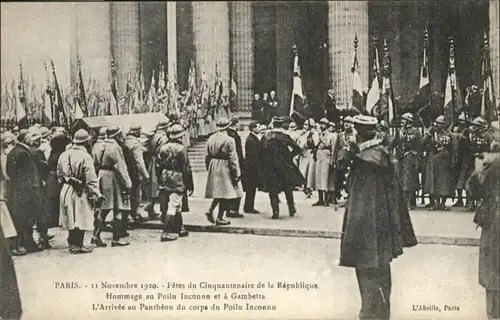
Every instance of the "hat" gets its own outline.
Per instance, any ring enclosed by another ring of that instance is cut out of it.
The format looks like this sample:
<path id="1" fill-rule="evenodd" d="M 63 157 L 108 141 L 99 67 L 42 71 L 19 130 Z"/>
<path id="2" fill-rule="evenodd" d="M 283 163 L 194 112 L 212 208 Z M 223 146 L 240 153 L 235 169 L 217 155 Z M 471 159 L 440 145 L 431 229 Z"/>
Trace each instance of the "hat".
<path id="1" fill-rule="evenodd" d="M 440 116 L 436 118 L 435 122 L 437 123 L 444 124 L 444 119 L 445 121 L 444 115 L 440 115 Z"/>
<path id="2" fill-rule="evenodd" d="M 41 137 L 43 138 L 47 138 L 50 134 L 51 133 L 49 129 L 46 127 L 41 127 L 40 129 Z"/>
<path id="3" fill-rule="evenodd" d="M 37 124 L 34 124 L 34 128 L 35 127 L 39 129 L 43 128 L 41 127 L 43 126 L 39 123 L 35 123 Z"/>
<path id="4" fill-rule="evenodd" d="M 154 134 L 154 132 L 148 131 L 143 131 L 142 133 L 141 131 L 141 136 L 143 136 L 149 138 L 153 136 Z"/>
<path id="5" fill-rule="evenodd" d="M 169 125 L 169 121 L 161 121 L 157 124 L 156 129 L 157 130 L 163 130 L 167 129 Z"/>
<path id="6" fill-rule="evenodd" d="M 329 123 L 328 119 L 326 118 L 322 118 L 319 122 L 320 124 L 324 124 L 328 125 Z"/>
<path id="7" fill-rule="evenodd" d="M 42 137 L 40 130 L 35 126 L 33 126 L 28 129 L 28 133 L 26 137 L 26 138 L 31 140 L 32 141 L 39 139 L 43 138 Z"/>
<path id="8" fill-rule="evenodd" d="M 139 124 L 132 124 L 129 129 L 129 132 L 127 133 L 131 134 L 140 133 L 142 128 L 143 127 Z"/>
<path id="9" fill-rule="evenodd" d="M 223 117 L 221 117 L 217 122 L 216 124 L 218 132 L 226 129 L 229 128 L 230 124 L 230 122 L 227 118 Z"/>
<path id="10" fill-rule="evenodd" d="M 232 117 L 231 117 L 230 121 L 231 125 L 235 125 L 238 124 L 239 120 L 239 118 L 235 116 L 234 116 Z"/>
<path id="11" fill-rule="evenodd" d="M 335 129 L 336 125 L 334 122 L 333 122 L 329 122 L 329 126 L 334 127 Z"/>
<path id="12" fill-rule="evenodd" d="M 276 116 L 272 118 L 272 123 L 283 123 L 284 121 L 283 117 L 280 117 Z"/>
<path id="13" fill-rule="evenodd" d="M 292 121 L 291 123 L 290 121 L 289 128 L 289 129 L 293 129 L 297 127 L 296 123 Z"/>
<path id="14" fill-rule="evenodd" d="M 81 144 L 86 142 L 90 140 L 91 138 L 89 134 L 86 130 L 82 129 L 77 130 L 72 141 L 72 143 L 77 144 Z"/>
<path id="15" fill-rule="evenodd" d="M 107 127 L 105 126 L 104 126 L 99 129 L 98 138 L 105 138 L 106 136 Z"/>
<path id="16" fill-rule="evenodd" d="M 402 119 L 404 119 L 411 122 L 414 122 L 414 119 L 412 114 L 410 113 L 405 113 L 402 115 Z"/>
<path id="17" fill-rule="evenodd" d="M 463 112 L 459 115 L 458 120 L 459 121 L 466 121 L 465 113 Z"/>
<path id="18" fill-rule="evenodd" d="M 17 126 L 16 126 L 11 130 L 14 132 L 18 132 L 19 131 L 19 127 Z"/>
<path id="19" fill-rule="evenodd" d="M 487 127 L 488 124 L 487 124 L 486 120 L 482 117 L 476 117 L 472 122 L 471 124 L 477 126 L 483 127 Z"/>
<path id="20" fill-rule="evenodd" d="M 343 118 L 344 122 L 353 123 L 353 118 L 350 116 L 345 117 L 344 120 Z"/>
<path id="21" fill-rule="evenodd" d="M 376 126 L 378 122 L 377 119 L 377 118 L 369 116 L 363 115 L 357 115 L 352 118 L 353 123 L 357 125 Z"/>
<path id="22" fill-rule="evenodd" d="M 108 138 L 112 138 L 116 136 L 122 132 L 121 128 L 116 125 L 112 125 L 108 127 L 106 131 L 106 134 Z"/>
<path id="23" fill-rule="evenodd" d="M 8 131 L 6 131 L 0 134 L 0 144 L 2 145 L 6 145 L 14 141 L 15 141 L 16 137 L 14 134 Z"/>
<path id="24" fill-rule="evenodd" d="M 179 124 L 174 124 L 168 129 L 167 134 L 170 139 L 174 139 L 179 138 L 183 136 L 185 132 L 183 127 Z"/>

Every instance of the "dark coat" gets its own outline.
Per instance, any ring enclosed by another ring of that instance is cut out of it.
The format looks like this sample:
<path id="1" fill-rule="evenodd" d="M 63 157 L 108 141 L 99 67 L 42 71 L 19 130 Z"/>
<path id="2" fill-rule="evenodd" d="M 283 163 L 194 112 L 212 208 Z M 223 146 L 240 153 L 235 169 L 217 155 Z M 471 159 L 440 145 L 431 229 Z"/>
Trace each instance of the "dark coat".
<path id="1" fill-rule="evenodd" d="M 230 128 L 228 129 L 227 130 L 227 134 L 234 139 L 236 147 L 236 152 L 238 156 L 238 159 L 239 165 L 242 171 L 242 174 L 244 174 L 243 169 L 244 159 L 242 145 L 241 138 L 238 133 L 238 132 Z"/>
<path id="2" fill-rule="evenodd" d="M 380 140 L 374 139 L 359 145 L 361 151 L 351 153 L 352 157 L 352 163 L 349 178 L 349 197 L 346 204 L 342 232 L 340 262 L 341 266 L 360 268 L 377 268 L 390 262 L 403 253 L 403 248 L 415 246 L 417 242 L 409 215 L 402 193 L 401 187 L 394 166 L 390 160 L 390 152 Z"/>
<path id="3" fill-rule="evenodd" d="M 262 100 L 252 100 L 252 103 L 251 108 L 252 106 L 251 113 L 251 119 L 255 121 L 262 122 L 264 119 L 264 104 L 263 106 Z"/>
<path id="4" fill-rule="evenodd" d="M 500 157 L 497 155 L 496 159 L 484 169 L 482 173 L 475 172 L 471 177 L 467 186 L 467 191 L 475 198 L 482 199 L 481 205 L 477 208 L 474 222 L 482 228 L 479 252 L 479 284 L 488 290 L 500 291 Z"/>
<path id="5" fill-rule="evenodd" d="M 403 190 L 409 192 L 414 192 L 419 189 L 419 167 L 421 160 L 423 148 L 422 147 L 422 140 L 420 132 L 418 128 L 413 127 L 408 130 L 403 128 L 400 132 L 399 140 L 397 145 L 398 163 L 398 172 Z"/>
<path id="6" fill-rule="evenodd" d="M 10 247 L 3 234 L 2 228 L 0 228 L 0 248 L 1 252 L 0 254 L 1 258 L 0 293 L 0 319 L 20 319 L 22 312 L 22 308 L 18 284 L 13 260 L 10 251 Z"/>
<path id="7" fill-rule="evenodd" d="M 456 160 L 454 156 L 456 153 L 454 140 L 456 140 L 451 133 L 445 132 L 441 132 L 435 137 L 429 134 L 424 137 L 423 145 L 428 154 L 425 173 L 424 193 L 434 195 L 445 197 L 449 197 L 453 196 L 453 192 L 456 184 L 454 175 L 454 171 Z"/>
<path id="8" fill-rule="evenodd" d="M 339 116 L 339 112 L 337 108 L 336 107 L 336 103 L 335 98 L 328 95 L 326 99 L 324 100 L 323 104 L 323 108 L 325 111 L 327 119 L 331 122 L 338 124 L 340 119 Z"/>
<path id="9" fill-rule="evenodd" d="M 261 145 L 262 191 L 269 192 L 278 193 L 287 189 L 293 189 L 294 187 L 303 185 L 306 181 L 293 161 L 294 157 L 300 154 L 302 150 L 292 138 L 281 130 L 271 130 L 262 138 Z"/>
<path id="10" fill-rule="evenodd" d="M 464 189 L 467 181 L 474 168 L 474 158 L 471 151 L 469 137 L 469 132 L 460 132 L 456 134 L 456 138 L 458 145 L 458 165 L 460 170 L 457 170 L 458 176 L 457 175 L 456 189 Z"/>
<path id="11" fill-rule="evenodd" d="M 40 172 L 40 167 L 39 158 L 32 152 L 30 148 L 22 144 L 17 144 L 7 156 L 7 174 L 10 179 L 10 183 L 8 195 L 8 202 L 10 205 L 12 217 L 17 230 L 25 230 L 31 226 L 36 220 L 42 223 L 47 223 L 50 219 L 45 209 L 44 202 L 45 195 L 42 188 L 42 178 Z"/>
<path id="12" fill-rule="evenodd" d="M 247 191 L 251 189 L 256 188 L 260 185 L 261 165 L 261 146 L 260 141 L 258 137 L 251 133 L 250 133 L 247 138 L 245 142 L 245 158 L 243 170 L 243 175 L 242 179 L 244 191 Z"/>
<path id="13" fill-rule="evenodd" d="M 264 110 L 264 115 L 266 123 L 270 122 L 274 116 L 278 116 L 278 112 L 280 104 L 279 105 L 279 101 L 275 96 L 274 99 L 268 96 L 267 102 L 265 99 Z M 276 106 L 273 105 L 276 104 Z"/>

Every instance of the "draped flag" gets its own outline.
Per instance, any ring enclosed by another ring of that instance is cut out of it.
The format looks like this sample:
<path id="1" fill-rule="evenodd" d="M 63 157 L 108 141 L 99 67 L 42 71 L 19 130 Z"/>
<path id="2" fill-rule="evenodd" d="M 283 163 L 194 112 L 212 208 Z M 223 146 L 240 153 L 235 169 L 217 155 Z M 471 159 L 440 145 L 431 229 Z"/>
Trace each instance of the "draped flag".
<path id="1" fill-rule="evenodd" d="M 51 124 L 54 121 L 53 116 L 54 111 L 53 110 L 53 99 L 52 101 L 53 92 L 50 83 L 50 74 L 47 66 L 45 62 L 44 61 L 44 65 L 46 73 L 46 87 L 44 91 L 43 98 L 44 105 L 43 110 L 43 121 L 47 126 Z"/>
<path id="2" fill-rule="evenodd" d="M 414 103 L 413 107 L 418 109 L 416 113 L 419 117 L 423 110 L 430 107 L 431 99 L 430 76 L 429 64 L 428 53 L 428 39 L 429 39 L 427 27 L 424 30 L 424 42 L 422 54 L 422 59 L 420 71 L 419 89 L 416 98 L 414 99 Z M 418 118 L 422 121 L 424 119 Z"/>
<path id="3" fill-rule="evenodd" d="M 455 56 L 455 51 L 454 40 L 450 36 L 449 58 L 449 62 L 448 73 L 446 81 L 444 103 L 444 109 L 445 125 L 450 128 L 453 127 L 458 110 L 462 110 L 462 100 L 461 96 L 457 77 L 456 73 Z"/>
<path id="4" fill-rule="evenodd" d="M 485 32 L 484 39 L 484 45 L 482 55 L 482 71 L 483 87 L 481 101 L 481 115 L 489 124 L 491 121 L 498 120 L 498 110 L 495 109 L 496 103 L 494 93 L 493 83 L 492 78 L 492 72 L 490 60 L 490 51 L 487 36 Z"/>
<path id="5" fill-rule="evenodd" d="M 191 59 L 190 64 L 188 79 L 188 92 L 185 97 L 184 104 L 186 104 L 191 96 L 194 100 L 194 97 L 196 89 L 196 70 L 195 65 L 193 59 L 192 61 Z"/>
<path id="6" fill-rule="evenodd" d="M 358 40 L 357 33 L 354 40 L 354 52 L 353 65 L 351 71 L 353 76 L 352 99 L 352 108 L 359 114 L 367 112 L 364 107 L 363 94 L 363 87 L 359 71 L 359 64 L 357 56 Z"/>
<path id="7" fill-rule="evenodd" d="M 222 97 L 223 91 L 223 85 L 220 73 L 218 67 L 217 63 L 215 66 L 215 86 L 214 90 L 215 96 L 215 101 L 219 101 Z"/>
<path id="8" fill-rule="evenodd" d="M 150 87 L 149 91 L 146 98 L 146 105 L 149 112 L 154 112 L 155 108 L 156 101 L 155 84 L 155 77 L 154 70 L 153 70 Z"/>
<path id="9" fill-rule="evenodd" d="M 371 115 L 375 115 L 378 113 L 380 97 L 381 97 L 381 93 L 379 77 L 380 68 L 379 61 L 379 55 L 377 45 L 378 38 L 374 37 L 373 42 L 374 51 L 373 72 L 374 77 L 372 81 L 371 86 L 368 92 L 366 102 L 366 109 L 367 113 Z"/>
<path id="10" fill-rule="evenodd" d="M 79 104 L 79 105 L 85 116 L 88 116 L 89 114 L 87 103 L 86 93 L 85 91 L 82 72 L 81 69 L 81 62 L 78 58 L 78 93 L 79 93 L 77 97 Z"/>
<path id="11" fill-rule="evenodd" d="M 2 120 L 8 120 L 12 119 L 11 109 L 10 96 L 8 90 L 8 85 L 6 79 L 4 82 L 4 89 L 1 98 L 1 116 Z"/>
<path id="12" fill-rule="evenodd" d="M 68 120 L 65 111 L 64 106 L 64 102 L 62 96 L 61 89 L 58 82 L 57 78 L 54 64 L 52 60 L 51 59 L 51 64 L 53 73 L 54 87 L 55 92 L 54 93 L 54 113 L 55 121 L 57 125 L 62 125 L 60 116 L 62 115 L 66 127 L 69 127 Z"/>
<path id="13" fill-rule="evenodd" d="M 231 81 L 230 96 L 229 100 L 232 107 L 233 108 L 230 109 L 235 110 L 237 94 L 238 94 L 237 83 L 237 74 L 236 63 L 233 63 L 233 66 L 231 76 Z"/>
<path id="14" fill-rule="evenodd" d="M 113 58 L 111 60 L 111 71 L 110 88 L 107 96 L 108 104 L 108 114 L 111 115 L 119 115 L 120 113 L 118 106 L 118 97 L 117 82 L 117 78 L 115 66 Z"/>
<path id="15" fill-rule="evenodd" d="M 22 64 L 20 64 L 20 79 L 17 89 L 18 87 L 17 95 L 15 95 L 16 105 L 16 119 L 18 123 L 19 127 L 28 127 L 28 120 L 27 116 L 28 116 L 26 108 L 26 99 L 24 89 L 24 80 L 23 75 Z"/>
<path id="16" fill-rule="evenodd" d="M 293 84 L 291 101 L 289 115 L 290 117 L 295 114 L 302 116 L 302 111 L 304 104 L 304 97 L 302 84 L 300 66 L 297 46 L 294 44 L 293 48 L 294 60 Z"/>
<path id="17" fill-rule="evenodd" d="M 380 112 L 377 116 L 384 118 L 388 124 L 393 124 L 395 117 L 395 109 L 391 78 L 392 69 L 391 68 L 391 62 L 386 40 L 384 38 L 384 48 L 383 71 L 382 92 L 380 102 Z"/>

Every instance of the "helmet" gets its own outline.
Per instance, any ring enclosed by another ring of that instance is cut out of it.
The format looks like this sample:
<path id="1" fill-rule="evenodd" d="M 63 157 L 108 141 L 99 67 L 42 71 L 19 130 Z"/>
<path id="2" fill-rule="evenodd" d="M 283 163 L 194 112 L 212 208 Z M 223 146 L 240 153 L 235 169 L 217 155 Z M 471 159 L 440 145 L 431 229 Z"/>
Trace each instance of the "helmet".
<path id="1" fill-rule="evenodd" d="M 320 119 L 319 123 L 322 124 L 330 125 L 329 124 L 329 122 L 327 118 L 324 118 Z"/>
<path id="2" fill-rule="evenodd" d="M 105 138 L 106 134 L 107 128 L 108 127 L 104 126 L 99 129 L 98 137 L 101 138 Z"/>
<path id="3" fill-rule="evenodd" d="M 479 117 L 475 118 L 472 122 L 472 125 L 477 126 L 483 127 L 487 127 L 488 125 L 486 121 L 483 117 Z"/>
<path id="4" fill-rule="evenodd" d="M 411 122 L 414 122 L 414 119 L 412 114 L 410 113 L 406 113 L 402 115 L 402 119 L 404 119 Z"/>
<path id="5" fill-rule="evenodd" d="M 129 132 L 127 133 L 131 134 L 140 133 L 142 128 L 143 127 L 139 124 L 132 124 L 130 127 Z"/>
<path id="6" fill-rule="evenodd" d="M 91 139 L 90 135 L 87 131 L 83 129 L 79 129 L 75 134 L 72 142 L 75 144 L 81 144 L 86 142 L 90 140 Z"/>
<path id="7" fill-rule="evenodd" d="M 459 115 L 458 120 L 459 121 L 466 121 L 465 113 L 463 112 Z"/>
<path id="8" fill-rule="evenodd" d="M 112 125 L 108 127 L 106 131 L 106 134 L 108 138 L 112 138 L 116 136 L 122 132 L 121 128 L 116 125 Z"/>
<path id="9" fill-rule="evenodd" d="M 174 139 L 182 137 L 184 134 L 184 128 L 179 124 L 174 124 L 169 128 L 167 132 L 168 136 L 170 139 Z"/>
<path id="10" fill-rule="evenodd" d="M 445 121 L 444 115 L 440 115 L 440 116 L 436 118 L 435 122 L 439 124 L 444 124 L 444 119 Z"/>

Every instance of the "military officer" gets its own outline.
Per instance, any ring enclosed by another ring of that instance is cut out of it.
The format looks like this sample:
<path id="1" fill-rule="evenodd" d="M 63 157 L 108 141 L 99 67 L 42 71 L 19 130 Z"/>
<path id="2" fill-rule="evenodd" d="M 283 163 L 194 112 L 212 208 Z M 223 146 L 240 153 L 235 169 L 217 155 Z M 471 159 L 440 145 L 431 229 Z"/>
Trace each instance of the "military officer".
<path id="1" fill-rule="evenodd" d="M 314 119 L 310 118 L 305 121 L 304 126 L 304 131 L 302 135 L 298 140 L 299 147 L 303 150 L 300 161 L 299 165 L 299 169 L 301 173 L 305 180 L 304 191 L 307 198 L 311 197 L 313 189 L 315 188 L 316 168 L 316 162 L 314 156 L 314 151 L 319 141 L 318 134 L 315 128 L 316 126 Z"/>
<path id="2" fill-rule="evenodd" d="M 187 189 L 188 195 L 192 195 L 194 188 L 193 178 L 188 155 L 187 148 L 183 145 L 182 138 L 185 133 L 184 128 L 179 124 L 174 124 L 167 131 L 169 141 L 160 147 L 158 155 L 157 170 L 159 185 L 159 196 L 163 225 L 163 233 L 161 236 L 161 242 L 177 240 L 177 236 L 182 237 L 188 236 L 188 232 L 184 227 L 181 207 L 183 195 Z"/>
<path id="3" fill-rule="evenodd" d="M 104 141 L 105 145 L 98 158 L 98 161 L 100 189 L 105 199 L 102 204 L 101 211 L 95 221 L 94 235 L 92 243 L 98 246 L 104 246 L 100 234 L 102 223 L 109 212 L 113 210 L 114 224 L 112 246 L 125 246 L 131 244 L 122 238 L 125 233 L 123 221 L 123 211 L 130 211 L 130 201 L 129 196 L 132 185 L 122 149 L 118 143 L 118 139 L 123 139 L 122 131 L 117 125 L 112 125 L 107 128 L 106 135 L 107 137 Z"/>
<path id="4" fill-rule="evenodd" d="M 129 151 L 132 157 L 132 166 L 128 168 L 130 177 L 132 182 L 132 187 L 130 195 L 130 201 L 131 209 L 130 214 L 136 223 L 143 222 L 146 220 L 137 212 L 141 199 L 141 184 L 149 182 L 150 177 L 145 165 L 143 154 L 144 147 L 142 145 L 139 139 L 141 132 L 142 126 L 138 124 L 133 124 L 130 128 L 124 143 L 125 146 Z M 125 214 L 122 220 L 127 221 L 129 214 Z"/>
<path id="5" fill-rule="evenodd" d="M 335 199 L 328 199 L 327 194 L 329 193 L 335 192 L 336 166 L 338 149 L 338 140 L 337 134 L 333 134 L 328 130 L 330 125 L 328 119 L 324 118 L 319 121 L 320 127 L 320 131 L 318 134 L 318 143 L 314 151 L 316 160 L 315 181 L 315 188 L 318 192 L 319 200 L 312 206 L 327 206 Z"/>
<path id="6" fill-rule="evenodd" d="M 348 116 L 343 119 L 343 127 L 344 131 L 339 133 L 340 151 L 339 149 L 337 168 L 337 197 L 340 197 L 340 190 L 348 191 L 347 186 L 347 178 L 349 170 L 350 160 L 348 154 L 350 151 L 350 142 L 355 141 L 356 133 L 353 122 L 353 117 Z"/>
<path id="7" fill-rule="evenodd" d="M 98 171 L 98 167 L 97 166 L 100 154 L 104 148 L 105 144 L 104 145 L 104 140 L 106 137 L 106 132 L 107 128 L 108 127 L 104 126 L 99 129 L 99 130 L 97 139 L 95 143 L 92 148 L 91 154 L 97 171 Z"/>
<path id="8" fill-rule="evenodd" d="M 453 150 L 452 135 L 445 127 L 445 117 L 442 115 L 435 120 L 435 124 L 430 128 L 429 132 L 425 133 L 423 140 L 424 149 L 428 152 L 428 159 L 426 165 L 426 175 L 424 187 L 424 192 L 432 196 L 435 202 L 433 210 L 449 210 L 445 205 L 447 198 L 453 196 L 453 170 L 456 166 L 456 160 L 453 154 L 456 150 Z"/>
<path id="9" fill-rule="evenodd" d="M 414 126 L 414 116 L 410 113 L 404 113 L 401 118 L 401 126 L 399 138 L 400 140 L 397 146 L 398 164 L 398 169 L 401 182 L 405 199 L 408 206 L 411 210 L 416 207 L 411 203 L 416 203 L 416 192 L 419 188 L 419 169 L 420 159 L 422 155 L 422 140 L 420 132 L 416 126 Z"/>
<path id="10" fill-rule="evenodd" d="M 462 193 L 465 188 L 466 181 L 472 172 L 473 168 L 473 164 L 474 160 L 470 148 L 470 135 L 469 131 L 468 124 L 465 113 L 462 112 L 458 118 L 456 131 L 454 134 L 455 142 L 458 146 L 457 157 L 458 165 L 460 170 L 458 170 L 458 175 L 455 188 L 457 192 L 457 201 L 453 205 L 453 207 L 462 207 L 464 206 Z"/>

